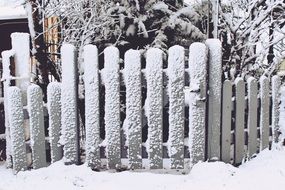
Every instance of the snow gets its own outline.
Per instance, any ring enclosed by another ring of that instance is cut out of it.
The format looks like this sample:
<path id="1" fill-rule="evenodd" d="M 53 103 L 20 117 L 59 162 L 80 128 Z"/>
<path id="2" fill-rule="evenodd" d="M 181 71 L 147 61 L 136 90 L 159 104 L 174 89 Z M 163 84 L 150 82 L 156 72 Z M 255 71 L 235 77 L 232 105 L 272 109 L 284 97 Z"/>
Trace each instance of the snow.
<path id="1" fill-rule="evenodd" d="M 125 65 L 124 76 L 126 87 L 126 120 L 124 121 L 126 134 L 128 149 L 128 155 L 130 163 L 130 168 L 137 169 L 142 167 L 141 151 L 142 145 L 142 119 L 141 110 L 142 106 L 141 87 L 141 55 L 139 50 L 128 50 L 125 55 Z"/>
<path id="2" fill-rule="evenodd" d="M 12 6 L 0 4 L 0 20 L 17 19 L 23 18 L 27 18 L 27 13 L 24 7 L 25 6 Z"/>
<path id="3" fill-rule="evenodd" d="M 195 164 L 200 161 L 204 161 L 205 157 L 205 122 L 206 102 L 204 101 L 206 96 L 206 76 L 207 54 L 207 48 L 205 44 L 200 43 L 196 42 L 191 45 L 189 49 L 190 53 L 189 54 L 189 60 L 190 82 L 189 105 L 189 142 L 190 162 L 191 168 Z"/>
<path id="4" fill-rule="evenodd" d="M 147 109 L 148 131 L 147 148 L 148 154 L 150 161 L 150 168 L 155 169 L 162 168 L 162 131 L 163 125 L 162 127 L 163 120 L 162 122 L 163 102 L 163 70 L 162 66 L 163 62 L 162 51 L 156 48 L 152 48 L 147 51 L 146 56 L 146 68 L 147 90 L 147 99 L 146 104 L 148 104 Z"/>
<path id="5" fill-rule="evenodd" d="M 94 169 L 98 169 L 100 164 L 100 149 L 99 145 L 100 141 L 100 124 L 99 119 L 100 121 L 99 98 L 99 81 L 98 58 L 98 50 L 96 46 L 92 45 L 88 45 L 84 47 L 84 68 L 85 66 L 84 73 L 85 95 L 85 109 L 86 117 L 85 115 L 86 141 L 85 145 L 86 147 L 86 161 L 89 166 Z"/>
<path id="6" fill-rule="evenodd" d="M 107 145 L 106 148 L 106 155 L 108 159 L 108 168 L 114 169 L 120 167 L 121 148 L 120 143 L 120 130 L 121 132 L 120 125 L 121 124 L 120 117 L 120 93 L 119 58 L 119 51 L 116 47 L 110 46 L 105 49 L 104 51 L 105 67 L 104 71 L 105 93 L 105 125 Z"/>
<path id="7" fill-rule="evenodd" d="M 15 51 L 15 76 L 21 78 L 21 80 L 16 80 L 16 86 L 18 86 L 22 91 L 23 101 L 23 105 L 26 105 L 26 93 L 27 89 L 30 84 L 30 35 L 27 33 L 20 33 L 16 32 L 11 34 L 12 49 Z"/>
<path id="8" fill-rule="evenodd" d="M 169 144 L 168 151 L 172 162 L 171 163 L 172 168 L 183 168 L 184 166 L 183 160 L 184 156 L 184 116 L 185 118 L 184 111 L 184 104 L 185 100 L 184 95 L 184 74 L 185 72 L 184 67 L 185 63 L 184 56 L 185 58 L 184 52 L 184 48 L 180 46 L 174 46 L 169 49 L 168 66 L 169 88 L 168 86 L 169 96 Z"/>
<path id="9" fill-rule="evenodd" d="M 219 39 L 208 39 L 205 44 L 207 45 L 209 54 L 209 65 L 208 72 L 209 78 L 208 87 L 209 91 L 208 100 L 208 134 L 209 132 L 208 139 L 208 159 L 220 158 L 220 131 L 221 119 L 220 115 L 221 111 L 222 83 L 222 45 Z"/>
<path id="10" fill-rule="evenodd" d="M 52 82 L 48 85 L 47 90 L 47 107 L 49 115 L 49 129 L 48 127 L 49 135 L 49 139 L 51 154 L 51 162 L 53 163 L 61 159 L 63 151 L 59 141 L 60 140 L 61 122 L 61 84 L 57 82 Z"/>
<path id="11" fill-rule="evenodd" d="M 25 170 L 27 165 L 26 154 L 25 140 L 24 133 L 24 116 L 22 108 L 23 108 L 21 90 L 17 87 L 13 86 L 8 88 L 8 109 L 10 129 L 11 141 L 11 147 L 13 163 L 13 169 L 16 173 L 17 172 L 21 170 Z"/>
<path id="12" fill-rule="evenodd" d="M 247 126 L 248 134 L 248 148 L 247 153 L 248 158 L 251 158 L 257 151 L 257 112 L 258 106 L 257 91 L 258 87 L 257 80 L 253 77 L 249 77 L 247 80 L 247 84 L 248 96 L 247 94 L 248 100 L 248 108 L 249 112 L 248 117 L 248 122 Z"/>
<path id="13" fill-rule="evenodd" d="M 73 165 L 69 166 L 65 166 L 62 161 L 57 162 L 46 168 L 18 173 L 17 175 L 13 175 L 12 170 L 6 169 L 4 165 L 0 165 L 0 186 L 1 190 L 16 190 L 21 189 L 38 190 L 63 189 L 76 190 L 80 189 L 85 190 L 90 190 L 95 188 L 107 190 L 115 189 L 122 190 L 134 189 L 139 190 L 151 189 L 160 190 L 171 190 L 175 189 L 184 190 L 191 188 L 197 190 L 206 190 L 210 189 L 217 190 L 221 189 L 226 190 L 255 189 L 261 190 L 276 189 L 282 189 L 285 185 L 285 151 L 282 147 L 281 150 L 274 150 L 270 151 L 267 149 L 261 152 L 257 157 L 237 168 L 231 165 L 220 162 L 209 162 L 199 163 L 194 166 L 189 174 L 184 175 L 162 174 L 147 172 L 135 172 L 127 171 L 118 173 L 108 172 L 95 172 L 86 167 L 86 165 L 77 166 Z"/>
<path id="14" fill-rule="evenodd" d="M 31 135 L 30 143 L 32 151 L 33 163 L 33 168 L 35 169 L 43 167 L 47 166 L 46 165 L 46 153 L 45 140 L 44 125 L 43 104 L 43 99 L 42 92 L 40 86 L 33 84 L 28 87 L 28 94 L 27 92 L 29 118 L 30 126 L 30 137 Z"/>
<path id="15" fill-rule="evenodd" d="M 26 1 L 24 0 L 0 0 L 0 6 L 18 6 L 24 3 Z"/>
<path id="16" fill-rule="evenodd" d="M 74 46 L 70 44 L 64 44 L 61 49 L 62 57 L 62 75 L 61 102 L 62 108 L 61 106 L 62 114 L 62 137 L 64 148 L 64 159 L 67 164 L 74 163 L 78 162 L 79 158 L 78 154 L 79 144 L 77 140 L 78 138 L 78 125 L 77 102 L 77 79 L 76 75 L 77 69 L 76 58 L 76 51 Z"/>
<path id="17" fill-rule="evenodd" d="M 35 55 L 37 51 L 36 52 L 35 43 L 36 34 L 35 30 L 33 16 L 33 9 L 31 4 L 32 3 L 28 1 L 26 4 L 26 9 L 28 20 L 29 33 L 30 33 L 32 41 L 32 54 Z"/>
<path id="18" fill-rule="evenodd" d="M 279 125 L 280 129 L 279 129 L 281 133 L 280 139 L 283 140 L 285 139 L 285 121 L 284 123 L 285 119 L 285 88 L 283 85 L 280 90 L 281 104 L 279 105 L 280 107 L 280 112 Z"/>
<path id="19" fill-rule="evenodd" d="M 260 85 L 260 95 L 259 93 L 261 106 L 260 111 L 260 149 L 262 150 L 268 147 L 269 145 L 269 103 L 269 81 L 267 77 L 263 75 L 264 76 L 261 76 L 259 81 Z"/>
<path id="20" fill-rule="evenodd" d="M 8 89 L 10 85 L 10 77 L 11 79 L 10 70 L 10 57 L 14 56 L 15 54 L 16 53 L 12 50 L 8 50 L 10 51 L 3 51 L 1 55 L 2 55 L 2 63 L 3 73 L 1 81 L 5 81 L 3 82 L 4 86 L 4 97 L 6 97 L 8 96 Z M 11 150 L 11 145 L 10 130 L 9 123 L 7 106 L 4 107 L 5 111 L 5 126 L 6 144 L 6 153 L 7 165 L 8 167 L 12 167 Z M 8 105 L 8 99 L 6 98 L 4 100 L 4 105 Z"/>
<path id="21" fill-rule="evenodd" d="M 279 76 L 278 75 L 274 75 L 276 76 L 273 76 L 271 81 L 272 87 L 272 122 L 273 140 L 274 143 L 278 143 L 280 130 L 279 127 L 279 126 L 280 106 L 279 108 L 280 100 L 280 92 L 281 80 Z M 275 147 L 275 144 L 274 145 Z"/>

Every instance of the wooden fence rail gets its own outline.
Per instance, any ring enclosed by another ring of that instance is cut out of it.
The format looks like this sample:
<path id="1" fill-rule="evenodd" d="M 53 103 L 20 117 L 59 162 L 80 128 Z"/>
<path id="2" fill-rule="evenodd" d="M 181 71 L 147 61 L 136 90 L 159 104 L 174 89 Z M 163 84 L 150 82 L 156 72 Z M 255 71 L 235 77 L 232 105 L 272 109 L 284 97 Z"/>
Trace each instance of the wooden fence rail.
<path id="1" fill-rule="evenodd" d="M 137 50 L 130 50 L 125 53 L 123 69 L 121 71 L 119 50 L 114 47 L 107 47 L 104 52 L 104 68 L 99 70 L 98 49 L 93 45 L 85 46 L 83 55 L 84 59 L 85 115 L 85 142 L 81 141 L 79 133 L 81 129 L 79 125 L 77 88 L 78 84 L 77 75 L 76 50 L 74 46 L 65 43 L 62 48 L 62 83 L 49 83 L 47 97 L 47 105 L 49 117 L 48 131 L 48 143 L 44 137 L 43 108 L 42 95 L 39 87 L 34 84 L 29 86 L 27 94 L 30 132 L 30 144 L 32 151 L 32 165 L 34 169 L 46 166 L 47 162 L 45 152 L 47 144 L 49 148 L 52 163 L 63 158 L 66 164 L 80 164 L 82 156 L 90 168 L 97 170 L 103 168 L 102 158 L 107 159 L 107 169 L 120 169 L 126 166 L 130 169 L 141 169 L 145 167 L 152 169 L 165 169 L 164 158 L 170 159 L 169 168 L 174 169 L 190 168 L 199 161 L 212 160 L 221 160 L 228 163 L 239 164 L 248 159 L 265 148 L 271 147 L 271 143 L 278 142 L 279 130 L 278 126 L 279 112 L 278 113 L 280 80 L 278 76 L 270 78 L 262 76 L 259 80 L 251 77 L 246 81 L 242 78 L 238 78 L 233 82 L 228 80 L 222 81 L 221 76 L 221 49 L 220 42 L 216 40 L 208 40 L 206 44 L 200 43 L 194 43 L 190 46 L 189 63 L 185 62 L 184 48 L 179 46 L 172 46 L 168 52 L 168 60 L 163 59 L 163 52 L 156 48 L 149 49 L 146 53 L 146 69 L 142 64 L 143 55 Z M 18 171 L 26 168 L 25 158 L 26 154 L 25 144 L 27 143 L 23 133 L 24 120 L 22 115 L 23 107 L 20 94 L 26 92 L 17 87 L 7 87 L 7 104 L 9 124 L 11 131 L 10 152 L 14 170 Z M 127 149 L 128 164 L 122 162 L 123 152 Z M 147 159 L 142 155 L 146 147 Z M 125 95 L 121 90 L 125 87 Z M 14 115 L 20 113 L 20 118 Z M 167 141 L 162 137 L 168 136 Z M 146 167 L 144 160 L 148 161 Z M 147 135 L 147 140 L 142 138 Z M 104 124 L 100 121 L 104 118 Z"/>

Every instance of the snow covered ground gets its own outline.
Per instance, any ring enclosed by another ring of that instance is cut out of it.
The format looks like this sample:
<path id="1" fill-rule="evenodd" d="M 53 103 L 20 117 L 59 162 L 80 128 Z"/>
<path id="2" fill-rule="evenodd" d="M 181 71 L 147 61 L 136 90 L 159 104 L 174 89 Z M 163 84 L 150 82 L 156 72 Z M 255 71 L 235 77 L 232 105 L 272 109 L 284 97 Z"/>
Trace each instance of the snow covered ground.
<path id="1" fill-rule="evenodd" d="M 250 189 L 266 190 L 273 189 L 281 189 L 285 187 L 285 150 L 283 147 L 282 150 L 266 150 L 262 152 L 254 159 L 237 168 L 221 162 L 201 163 L 195 165 L 190 173 L 186 175 L 160 174 L 145 172 L 129 172 L 131 171 L 113 173 L 111 172 L 93 172 L 84 165 L 80 166 L 65 166 L 62 161 L 57 162 L 49 167 L 37 170 L 23 172 L 19 172 L 16 176 L 12 174 L 12 170 L 7 170 L 4 165 L 0 165 L 0 190 L 17 190 L 21 189 L 38 190 L 38 189 L 45 190 L 58 189 L 79 190 L 96 189 L 109 190 L 113 189 L 120 190 L 126 190 L 130 189 L 143 190 L 149 189 L 150 190 L 177 190 L 191 189 L 200 190 L 224 190 L 228 189 L 230 190 L 241 189 L 245 190 Z"/>

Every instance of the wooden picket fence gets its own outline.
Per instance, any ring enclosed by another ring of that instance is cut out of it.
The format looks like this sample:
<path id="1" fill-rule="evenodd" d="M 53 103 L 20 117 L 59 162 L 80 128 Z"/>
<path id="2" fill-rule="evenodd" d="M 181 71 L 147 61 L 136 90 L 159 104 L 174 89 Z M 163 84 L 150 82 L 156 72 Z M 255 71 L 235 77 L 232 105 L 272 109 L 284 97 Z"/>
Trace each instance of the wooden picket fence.
<path id="1" fill-rule="evenodd" d="M 156 48 L 149 49 L 146 53 L 146 65 L 143 69 L 141 52 L 137 50 L 130 50 L 125 53 L 123 69 L 120 69 L 120 57 L 119 50 L 114 47 L 107 47 L 104 52 L 104 68 L 100 70 L 99 66 L 98 51 L 95 45 L 85 45 L 84 52 L 85 121 L 85 143 L 83 148 L 80 139 L 80 124 L 78 114 L 78 80 L 76 48 L 68 43 L 61 47 L 62 63 L 62 83 L 53 82 L 48 85 L 47 107 L 49 116 L 48 137 L 46 143 L 42 94 L 40 87 L 34 84 L 29 85 L 26 91 L 16 86 L 10 86 L 6 83 L 7 101 L 6 106 L 8 122 L 6 128 L 7 145 L 12 148 L 7 153 L 13 164 L 9 164 L 16 171 L 27 169 L 26 152 L 26 141 L 24 132 L 25 122 L 23 111 L 23 105 L 29 114 L 30 144 L 32 155 L 32 167 L 36 169 L 47 166 L 46 151 L 48 144 L 52 163 L 62 159 L 67 164 L 79 164 L 84 156 L 87 165 L 93 169 L 98 170 L 103 168 L 102 160 L 107 159 L 107 169 L 119 169 L 125 166 L 131 169 L 145 169 L 144 160 L 148 161 L 146 168 L 155 169 L 165 169 L 164 160 L 169 159 L 169 168 L 174 169 L 190 168 L 199 161 L 212 160 L 219 160 L 237 165 L 252 157 L 260 151 L 278 142 L 279 128 L 279 90 L 281 82 L 277 75 L 270 78 L 263 76 L 258 79 L 250 77 L 245 81 L 241 78 L 237 78 L 233 81 L 226 80 L 222 82 L 221 43 L 217 40 L 209 39 L 204 43 L 193 43 L 189 49 L 189 58 L 187 64 L 183 46 L 174 46 L 169 49 L 167 62 L 163 58 L 163 52 Z M 5 65 L 9 65 L 9 57 L 17 56 L 17 52 L 2 54 L 6 60 Z M 147 141 L 143 142 L 143 127 L 147 127 Z M 127 149 L 127 163 L 122 163 L 124 149 Z M 126 117 L 122 120 L 122 109 L 125 105 Z M 163 136 L 167 132 L 168 136 L 167 144 L 163 142 Z M 165 110 L 167 106 L 168 116 L 166 121 Z M 102 128 L 106 134 L 102 140 Z M 122 86 L 126 93 L 122 97 Z M 104 123 L 102 127 L 102 114 L 104 118 Z M 11 81 L 19 79 L 11 77 Z M 122 106 L 122 98 L 125 102 Z"/>

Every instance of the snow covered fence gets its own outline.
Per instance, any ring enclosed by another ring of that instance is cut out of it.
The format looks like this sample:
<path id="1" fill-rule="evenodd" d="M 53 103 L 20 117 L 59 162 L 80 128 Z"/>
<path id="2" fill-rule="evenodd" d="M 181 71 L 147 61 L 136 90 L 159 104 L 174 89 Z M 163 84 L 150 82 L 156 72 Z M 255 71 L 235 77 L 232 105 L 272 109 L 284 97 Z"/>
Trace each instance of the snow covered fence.
<path id="1" fill-rule="evenodd" d="M 233 84 L 227 80 L 223 82 L 222 115 L 221 138 L 222 136 L 221 147 L 221 160 L 228 163 L 232 163 L 238 165 L 254 156 L 259 152 L 267 148 L 271 148 L 276 143 L 278 143 L 279 133 L 280 135 L 279 126 L 279 103 L 280 99 L 279 95 L 280 85 L 280 79 L 278 75 L 271 77 L 271 86 L 269 82 L 269 78 L 265 76 L 261 76 L 259 80 L 253 77 L 249 77 L 245 84 L 244 78 L 237 78 Z M 233 89 L 234 93 L 230 93 Z"/>
<path id="2" fill-rule="evenodd" d="M 11 33 L 11 39 L 12 49 L 2 52 L 3 71 L 3 75 L 1 79 L 3 82 L 4 97 L 8 97 L 8 86 L 16 86 L 20 88 L 22 93 L 21 92 L 22 98 L 22 102 L 24 106 L 27 105 L 27 89 L 30 83 L 30 49 L 29 34 L 25 33 Z M 10 135 L 10 131 L 7 106 L 8 104 L 7 99 L 4 99 L 5 118 L 5 133 L 7 146 L 6 147 L 6 152 L 7 166 L 12 168 L 11 150 L 10 141 L 11 143 Z M 28 121 L 26 117 L 24 117 L 24 124 L 25 134 L 29 130 Z M 26 138 L 30 138 L 27 135 Z"/>
<path id="3" fill-rule="evenodd" d="M 190 163 L 191 167 L 200 161 L 204 161 L 206 157 L 206 112 L 206 103 L 207 83 L 206 79 L 207 73 L 207 48 L 204 44 L 200 43 L 193 43 L 190 47 L 189 63 L 190 79 L 189 116 L 189 141 Z"/>
<path id="4" fill-rule="evenodd" d="M 14 62 L 15 51 L 11 50 L 7 50 L 9 51 L 3 51 L 2 54 L 2 61 L 3 75 L 1 81 L 2 79 L 3 83 L 4 97 L 8 97 L 8 89 L 12 84 L 11 85 L 11 80 L 13 73 L 11 69 L 10 69 Z M 8 106 L 4 106 L 5 116 L 5 127 L 6 147 L 6 159 L 7 167 L 11 168 L 12 166 L 12 157 L 11 142 L 10 133 L 9 120 L 8 115 L 9 117 L 8 110 Z M 8 105 L 8 98 L 4 98 L 4 105 Z"/>
<path id="5" fill-rule="evenodd" d="M 86 139 L 85 145 L 86 149 L 86 159 L 87 165 L 93 169 L 99 169 L 101 165 L 100 156 L 100 124 L 99 119 L 100 121 L 99 98 L 99 81 L 98 54 L 98 50 L 96 46 L 92 45 L 87 45 L 84 49 L 84 61 L 85 73 L 84 77 L 85 83 L 85 94 L 89 94 L 85 98 L 85 117 Z"/>
<path id="6" fill-rule="evenodd" d="M 48 126 L 49 132 L 49 139 L 51 155 L 51 162 L 53 163 L 60 160 L 61 159 L 63 154 L 62 145 L 60 144 L 61 128 L 61 84 L 56 82 L 53 82 L 48 85 L 47 90 L 47 106 L 49 117 L 49 128 Z"/>
<path id="7" fill-rule="evenodd" d="M 11 146 L 11 153 L 12 157 L 13 169 L 16 172 L 27 169 L 27 163 L 26 148 L 24 132 L 24 121 L 23 108 L 22 95 L 21 90 L 17 87 L 9 87 L 8 90 L 8 103 L 7 108 L 9 116 L 8 115 L 10 128 Z"/>
<path id="8" fill-rule="evenodd" d="M 78 73 L 76 51 L 74 46 L 65 43 L 62 48 L 62 83 L 52 83 L 48 86 L 49 138 L 51 158 L 51 163 L 60 160 L 64 154 L 64 160 L 66 164 L 80 163 L 80 158 L 85 157 L 86 165 L 93 169 L 98 170 L 105 167 L 120 170 L 126 167 L 130 169 L 140 169 L 144 168 L 157 169 L 169 168 L 174 169 L 183 169 L 191 167 L 199 161 L 212 160 L 221 160 L 228 163 L 239 164 L 253 156 L 261 150 L 271 146 L 273 137 L 277 143 L 279 133 L 278 129 L 279 114 L 278 110 L 280 81 L 279 76 L 274 76 L 269 84 L 269 78 L 262 76 L 259 80 L 251 77 L 245 82 L 243 78 L 237 78 L 234 83 L 228 80 L 221 82 L 220 62 L 221 54 L 219 41 L 209 40 L 206 44 L 200 43 L 194 43 L 190 46 L 189 63 L 185 61 L 184 48 L 175 45 L 168 50 L 168 60 L 162 51 L 156 48 L 152 48 L 147 51 L 145 59 L 138 50 L 130 50 L 125 53 L 124 63 L 121 59 L 119 50 L 114 47 L 107 47 L 104 52 L 104 64 L 99 61 L 98 49 L 93 45 L 87 45 L 84 50 L 85 119 L 85 139 L 80 139 L 77 102 L 78 97 L 77 86 Z M 41 92 L 38 86 L 32 84 L 29 88 L 28 105 L 30 117 L 31 141 L 34 168 L 43 167 L 46 163 L 43 130 Z M 13 122 L 13 127 L 16 122 L 12 121 L 14 112 L 8 112 L 9 123 Z M 15 112 L 19 113 L 23 111 L 23 107 L 17 105 Z M 19 166 L 15 164 L 16 170 L 23 168 L 23 162 Z M 127 148 L 127 155 L 123 152 Z M 20 154 L 27 154 L 23 150 Z M 14 152 L 10 152 L 12 159 Z M 272 97 L 269 96 L 272 88 Z M 123 161 L 126 157 L 128 162 Z M 8 101 L 12 98 L 8 96 Z M 164 161 L 169 158 L 169 162 Z"/>
<path id="9" fill-rule="evenodd" d="M 44 124 L 43 103 L 43 98 L 41 88 L 37 85 L 33 84 L 28 87 L 27 100 L 28 98 L 28 107 L 30 126 L 30 143 L 32 151 L 33 164 L 33 168 L 35 169 L 43 167 L 47 166 L 46 165 L 46 152 L 45 141 Z"/>
<path id="10" fill-rule="evenodd" d="M 78 112 L 78 108 L 77 104 L 78 100 L 78 94 L 77 63 L 76 50 L 74 46 L 70 44 L 64 44 L 61 49 L 62 59 L 62 74 L 61 97 L 61 114 L 62 136 L 62 143 L 64 146 L 64 162 L 67 164 L 72 164 L 79 163 L 79 133 Z"/>

